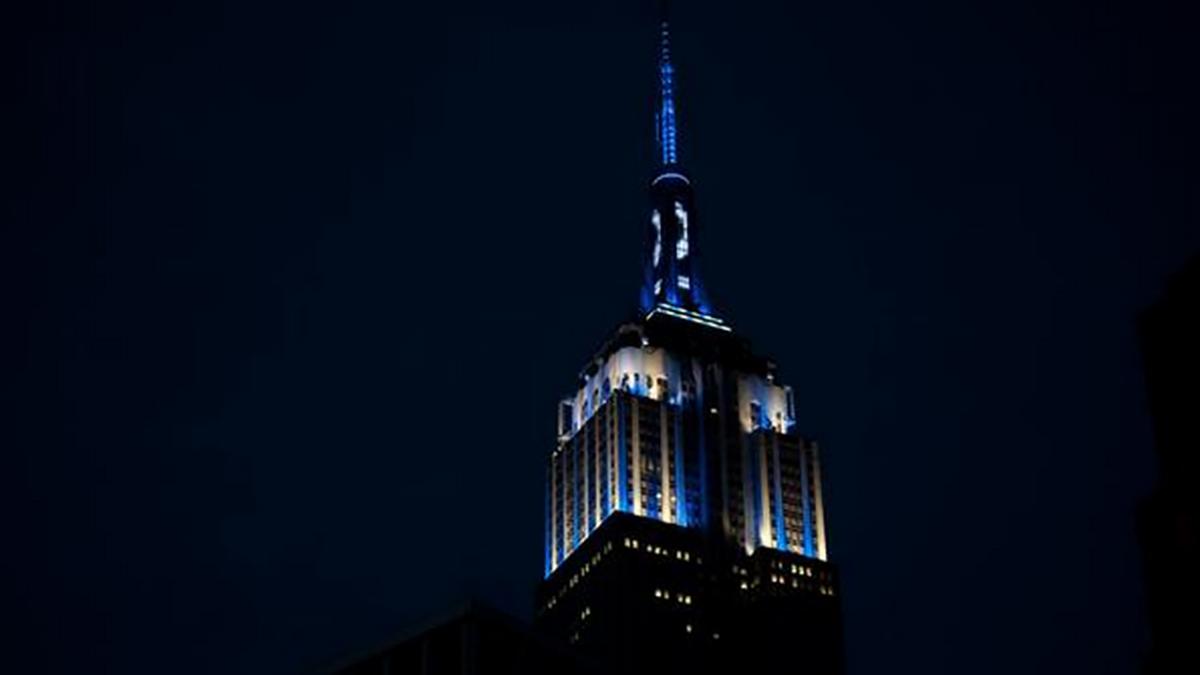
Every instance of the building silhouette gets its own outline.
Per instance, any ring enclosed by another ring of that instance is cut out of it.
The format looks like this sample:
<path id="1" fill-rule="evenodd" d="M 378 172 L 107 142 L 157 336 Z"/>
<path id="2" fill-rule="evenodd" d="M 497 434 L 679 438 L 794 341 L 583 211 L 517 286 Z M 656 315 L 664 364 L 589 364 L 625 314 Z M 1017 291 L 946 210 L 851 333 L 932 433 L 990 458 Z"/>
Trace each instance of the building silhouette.
<path id="1" fill-rule="evenodd" d="M 792 389 L 778 379 L 774 362 L 758 353 L 710 305 L 700 271 L 699 229 L 691 181 L 678 160 L 676 74 L 671 60 L 668 22 L 664 12 L 660 28 L 656 122 L 658 165 L 649 186 L 650 210 L 646 225 L 640 311 L 611 334 L 579 373 L 577 389 L 559 404 L 557 444 L 547 461 L 544 579 L 538 589 L 534 623 L 575 647 L 582 655 L 617 672 L 637 672 L 781 667 L 813 673 L 837 673 L 843 670 L 837 572 L 829 559 L 818 445 L 799 433 Z"/>
<path id="2" fill-rule="evenodd" d="M 1145 669 L 1151 674 L 1200 673 L 1200 648 L 1195 641 L 1200 632 L 1200 488 L 1200 299 L 1200 257 L 1196 257 L 1170 281 L 1166 293 L 1141 316 L 1139 327 L 1148 398 L 1154 429 L 1159 478 L 1152 494 L 1141 503 L 1138 515 L 1138 530 L 1142 551 L 1148 615 L 1153 645 Z"/>
<path id="3" fill-rule="evenodd" d="M 538 634 L 525 624 L 488 606 L 473 602 L 467 602 L 363 654 L 356 655 L 320 672 L 344 675 L 597 675 L 601 672 L 586 663 L 565 646 Z"/>

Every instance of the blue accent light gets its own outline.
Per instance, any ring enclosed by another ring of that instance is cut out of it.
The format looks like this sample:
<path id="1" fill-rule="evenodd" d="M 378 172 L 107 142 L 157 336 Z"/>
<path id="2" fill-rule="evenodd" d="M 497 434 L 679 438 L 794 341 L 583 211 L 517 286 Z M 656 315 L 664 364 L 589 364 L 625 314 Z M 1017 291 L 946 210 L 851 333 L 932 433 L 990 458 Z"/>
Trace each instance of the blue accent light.
<path id="1" fill-rule="evenodd" d="M 801 513 L 803 520 L 803 526 L 802 531 L 804 554 L 810 557 L 814 557 L 814 550 L 812 536 L 814 523 L 811 516 L 808 462 L 807 451 L 802 445 L 800 452 L 801 482 L 801 492 L 802 506 Z"/>
<path id="2" fill-rule="evenodd" d="M 544 554 L 544 577 L 548 577 L 553 569 L 552 528 L 551 488 L 553 481 L 547 480 L 545 495 L 545 531 Z"/>
<path id="3" fill-rule="evenodd" d="M 691 279 L 691 293 L 693 302 L 697 305 L 700 313 L 706 315 L 711 315 L 712 311 L 709 303 L 701 280 L 698 275 L 693 275 Z"/>
<path id="4" fill-rule="evenodd" d="M 685 480 L 682 417 L 682 410 L 676 410 L 674 422 L 675 460 L 675 476 L 673 477 L 676 496 L 675 508 L 677 521 L 679 525 L 686 527 L 689 521 L 688 512 L 690 506 L 687 496 L 687 485 Z"/>
<path id="5" fill-rule="evenodd" d="M 613 449 L 611 444 L 609 434 L 601 432 L 600 437 L 604 451 L 603 458 L 603 474 L 604 482 L 603 487 L 599 488 L 601 496 L 601 521 L 613 512 L 613 504 L 612 485 L 613 481 L 612 472 L 612 455 Z M 606 387 L 605 395 L 606 401 L 611 393 Z M 607 430 L 608 426 L 605 422 L 602 426 Z M 609 411 L 608 415 L 613 414 Z"/>
<path id="6" fill-rule="evenodd" d="M 784 518 L 782 498 L 781 472 L 779 458 L 778 440 L 773 437 L 773 464 L 774 468 L 773 475 L 773 484 L 774 502 L 773 507 L 775 514 L 776 547 L 785 551 L 789 550 L 788 545 L 787 531 L 784 525 Z"/>
<path id="7" fill-rule="evenodd" d="M 661 181 L 669 179 L 676 179 L 681 181 L 686 184 L 690 184 L 690 181 L 684 174 L 676 172 L 665 172 L 660 174 L 652 181 L 651 185 L 656 185 Z"/>
<path id="8" fill-rule="evenodd" d="M 709 527 L 709 512 L 707 487 L 708 483 L 707 469 L 708 461 L 706 437 L 706 426 L 703 396 L 696 396 L 694 400 L 697 411 L 697 435 L 699 450 L 699 497 L 700 501 L 699 508 L 699 521 L 701 526 L 706 529 Z"/>
<path id="9" fill-rule="evenodd" d="M 624 406 L 626 402 L 623 398 L 617 398 L 618 428 L 618 475 L 617 479 L 618 497 L 618 510 L 629 511 L 627 488 L 626 484 L 627 458 L 626 430 L 628 422 Z"/>
<path id="10" fill-rule="evenodd" d="M 578 459 L 578 435 L 572 442 L 571 454 L 572 478 L 572 517 L 574 524 L 572 535 L 572 550 L 578 547 L 580 540 L 580 525 L 581 517 L 579 501 L 580 498 L 578 486 L 579 482 L 578 470 L 579 472 Z"/>
<path id="11" fill-rule="evenodd" d="M 759 495 L 755 494 L 749 500 L 752 509 L 749 515 L 752 539 L 755 547 L 764 546 L 767 542 L 761 541 L 761 528 L 763 520 L 768 515 L 763 513 L 763 506 Z M 755 477 L 759 476 L 759 452 L 757 448 L 747 448 L 743 445 L 742 455 L 751 477 L 750 486 L 757 486 L 758 481 Z"/>
<path id="12" fill-rule="evenodd" d="M 659 65 L 660 97 L 660 108 L 657 115 L 658 139 L 662 165 L 669 166 L 677 164 L 676 138 L 677 139 L 674 97 L 674 70 L 670 61 L 669 42 L 669 27 L 665 19 L 661 25 L 661 45 Z"/>

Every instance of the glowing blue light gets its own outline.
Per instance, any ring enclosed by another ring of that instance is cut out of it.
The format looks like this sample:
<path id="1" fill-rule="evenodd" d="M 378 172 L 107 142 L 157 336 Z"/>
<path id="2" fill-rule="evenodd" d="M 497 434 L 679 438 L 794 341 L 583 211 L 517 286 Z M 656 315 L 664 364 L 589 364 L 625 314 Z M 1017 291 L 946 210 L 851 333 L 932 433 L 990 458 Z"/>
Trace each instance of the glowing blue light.
<path id="1" fill-rule="evenodd" d="M 776 547 L 785 551 L 789 550 L 787 532 L 785 524 L 782 496 L 783 492 L 781 474 L 779 467 L 779 451 L 777 443 L 773 449 L 775 453 L 774 458 L 773 484 L 774 502 L 773 506 L 774 514 L 774 524 L 776 535 Z"/>
<path id="2" fill-rule="evenodd" d="M 674 415 L 675 469 L 674 483 L 676 495 L 675 509 L 677 523 L 682 526 L 687 527 L 689 522 L 689 512 L 690 504 L 686 487 L 686 477 L 684 469 L 683 424 L 682 419 L 683 415 L 678 412 Z"/>
<path id="3" fill-rule="evenodd" d="M 548 577 L 554 568 L 553 555 L 553 535 L 552 531 L 553 527 L 551 494 L 551 481 L 547 481 L 545 492 L 545 534 L 544 577 Z"/>
<path id="4" fill-rule="evenodd" d="M 573 490 L 572 501 L 572 519 L 573 523 L 572 534 L 572 551 L 580 545 L 580 536 L 582 516 L 579 502 L 580 500 L 579 490 Z M 572 473 L 572 485 L 579 485 L 578 446 L 574 441 L 572 447 L 573 452 L 571 452 L 567 459 L 571 462 Z"/>
<path id="5" fill-rule="evenodd" d="M 628 416 L 626 412 L 624 402 L 618 399 L 617 411 L 618 417 L 618 476 L 617 485 L 618 489 L 617 510 L 629 511 L 629 499 L 627 491 L 627 454 L 626 430 L 628 422 Z"/>
<path id="6" fill-rule="evenodd" d="M 661 161 L 663 165 L 673 165 L 677 163 L 676 142 L 676 127 L 674 97 L 674 74 L 673 67 L 670 61 L 669 44 L 669 30 L 665 20 L 662 24 L 661 37 L 661 46 L 659 67 L 660 85 L 660 109 L 657 115 L 658 137 L 661 154 Z"/>
<path id="7" fill-rule="evenodd" d="M 675 172 L 666 172 L 659 175 L 653 180 L 651 184 L 654 185 L 663 180 L 672 179 L 680 180 L 686 184 L 690 184 L 690 180 L 683 174 Z"/>
<path id="8" fill-rule="evenodd" d="M 801 471 L 801 493 L 803 526 L 801 535 L 803 544 L 804 554 L 810 557 L 814 555 L 813 537 L 814 523 L 810 499 L 808 463 L 806 455 L 806 450 L 802 448 L 800 465 Z"/>

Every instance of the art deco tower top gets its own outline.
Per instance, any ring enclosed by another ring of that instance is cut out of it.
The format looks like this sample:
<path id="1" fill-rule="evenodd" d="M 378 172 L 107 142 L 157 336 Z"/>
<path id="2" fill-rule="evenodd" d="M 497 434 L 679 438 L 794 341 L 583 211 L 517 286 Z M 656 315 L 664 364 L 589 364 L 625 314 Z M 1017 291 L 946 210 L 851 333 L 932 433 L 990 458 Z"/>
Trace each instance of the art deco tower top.
<path id="1" fill-rule="evenodd" d="M 559 402 L 556 442 L 546 461 L 544 580 L 538 589 L 537 621 L 543 628 L 615 672 L 775 672 L 772 662 L 782 659 L 813 675 L 840 675 L 841 667 L 836 568 L 829 562 L 819 447 L 799 432 L 793 389 L 778 378 L 773 360 L 759 354 L 711 309 L 700 274 L 698 224 L 691 181 L 679 160 L 678 86 L 664 4 L 657 29 L 656 155 L 649 190 L 651 208 L 645 226 L 641 315 L 618 326 L 580 370 L 574 390 Z"/>
<path id="2" fill-rule="evenodd" d="M 670 50 L 670 28 L 664 1 L 659 20 L 658 89 L 655 111 L 655 136 L 658 153 L 658 163 L 650 188 L 652 210 L 646 236 L 643 280 L 640 306 L 645 315 L 659 312 L 693 320 L 726 330 L 724 323 L 712 313 L 700 274 L 697 230 L 691 181 L 680 166 L 676 95 L 677 80 Z"/>

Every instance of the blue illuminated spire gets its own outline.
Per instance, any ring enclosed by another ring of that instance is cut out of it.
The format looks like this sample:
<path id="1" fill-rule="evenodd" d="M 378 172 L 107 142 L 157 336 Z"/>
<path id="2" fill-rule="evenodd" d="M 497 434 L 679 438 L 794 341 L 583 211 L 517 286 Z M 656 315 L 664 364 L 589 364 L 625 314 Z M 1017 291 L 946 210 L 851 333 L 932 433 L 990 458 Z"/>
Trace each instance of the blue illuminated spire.
<path id="1" fill-rule="evenodd" d="M 660 4 L 658 65 L 659 87 L 655 116 L 655 130 L 660 160 L 650 187 L 652 211 L 646 232 L 642 287 L 640 300 L 642 310 L 649 314 L 658 312 L 723 330 L 730 330 L 711 311 L 699 272 L 697 238 L 698 223 L 694 215 L 692 185 L 680 166 L 677 150 L 678 144 L 675 96 L 675 71 L 671 60 L 669 23 L 667 17 L 667 1 L 662 0 Z"/>
<path id="2" fill-rule="evenodd" d="M 666 2 L 663 1 L 660 28 L 660 48 L 658 60 L 659 80 L 659 99 L 656 114 L 656 134 L 660 155 L 660 160 L 663 167 L 677 165 L 677 153 L 676 144 L 677 138 L 675 104 L 674 98 L 675 90 L 674 69 L 670 59 L 669 24 L 667 19 Z"/>

